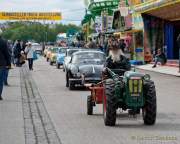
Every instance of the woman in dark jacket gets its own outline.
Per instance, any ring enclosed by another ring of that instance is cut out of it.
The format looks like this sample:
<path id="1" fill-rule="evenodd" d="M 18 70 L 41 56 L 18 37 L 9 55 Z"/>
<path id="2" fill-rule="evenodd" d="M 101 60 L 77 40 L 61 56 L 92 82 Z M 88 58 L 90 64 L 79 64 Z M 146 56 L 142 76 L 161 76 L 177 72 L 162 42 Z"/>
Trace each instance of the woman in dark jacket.
<path id="1" fill-rule="evenodd" d="M 4 75 L 7 67 L 8 69 L 11 65 L 11 57 L 8 50 L 7 43 L 1 36 L 2 32 L 0 29 L 0 100 L 2 100 L 2 91 L 3 89 Z"/>

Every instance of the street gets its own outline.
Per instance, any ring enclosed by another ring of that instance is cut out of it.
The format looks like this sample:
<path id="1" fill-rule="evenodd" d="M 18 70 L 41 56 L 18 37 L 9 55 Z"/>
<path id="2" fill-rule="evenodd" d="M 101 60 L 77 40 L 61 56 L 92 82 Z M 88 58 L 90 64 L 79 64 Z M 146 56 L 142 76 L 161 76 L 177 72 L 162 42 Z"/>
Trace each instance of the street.
<path id="1" fill-rule="evenodd" d="M 119 111 L 117 122 L 115 127 L 105 127 L 102 114 L 102 104 L 94 108 L 94 115 L 90 116 L 87 116 L 86 111 L 86 98 L 89 92 L 85 90 L 79 90 L 69 91 L 69 89 L 65 87 L 65 74 L 60 68 L 60 70 L 54 66 L 50 66 L 43 57 L 35 62 L 34 71 L 29 73 L 27 71 L 23 74 L 27 76 L 26 72 L 33 78 L 34 84 L 36 86 L 38 95 L 41 97 L 46 109 L 52 123 L 51 125 L 57 133 L 56 138 L 63 144 L 131 144 L 157 144 L 161 143 L 170 144 L 178 144 L 180 140 L 180 112 L 178 111 L 180 108 L 180 87 L 179 89 L 180 82 L 180 78 L 174 76 L 164 75 L 158 73 L 148 72 L 152 78 L 155 82 L 157 93 L 157 120 L 155 126 L 147 126 L 143 125 L 142 117 L 132 118 L 127 115 L 127 111 L 121 115 Z M 26 69 L 24 67 L 20 69 Z"/>

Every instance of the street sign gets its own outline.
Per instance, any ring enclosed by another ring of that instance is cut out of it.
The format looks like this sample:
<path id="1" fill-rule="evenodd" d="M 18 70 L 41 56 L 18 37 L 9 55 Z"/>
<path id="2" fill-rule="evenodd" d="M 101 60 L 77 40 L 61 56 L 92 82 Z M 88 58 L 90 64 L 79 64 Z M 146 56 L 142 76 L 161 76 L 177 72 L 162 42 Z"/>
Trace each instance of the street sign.
<path id="1" fill-rule="evenodd" d="M 0 20 L 56 20 L 54 21 L 58 20 L 61 20 L 62 18 L 62 16 L 60 12 L 0 12 Z"/>

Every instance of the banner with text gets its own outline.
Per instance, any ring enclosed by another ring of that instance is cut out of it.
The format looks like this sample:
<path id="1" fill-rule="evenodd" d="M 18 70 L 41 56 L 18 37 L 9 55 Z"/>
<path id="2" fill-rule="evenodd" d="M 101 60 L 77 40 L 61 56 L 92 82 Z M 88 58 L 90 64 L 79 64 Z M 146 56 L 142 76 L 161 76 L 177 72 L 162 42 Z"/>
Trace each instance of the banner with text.
<path id="1" fill-rule="evenodd" d="M 0 12 L 0 20 L 52 20 L 57 21 L 62 19 L 62 16 L 60 12 Z"/>

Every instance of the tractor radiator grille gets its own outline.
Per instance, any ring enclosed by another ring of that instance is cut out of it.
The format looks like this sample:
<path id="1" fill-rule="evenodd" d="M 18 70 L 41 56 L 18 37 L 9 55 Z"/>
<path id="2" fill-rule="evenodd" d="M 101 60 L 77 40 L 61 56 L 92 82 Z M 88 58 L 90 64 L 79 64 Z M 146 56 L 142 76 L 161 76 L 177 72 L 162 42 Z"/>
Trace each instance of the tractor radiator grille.
<path id="1" fill-rule="evenodd" d="M 140 95 L 142 92 L 142 87 L 143 83 L 142 79 L 130 79 L 129 82 L 129 91 L 132 97 L 133 96 L 140 96 Z"/>

